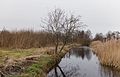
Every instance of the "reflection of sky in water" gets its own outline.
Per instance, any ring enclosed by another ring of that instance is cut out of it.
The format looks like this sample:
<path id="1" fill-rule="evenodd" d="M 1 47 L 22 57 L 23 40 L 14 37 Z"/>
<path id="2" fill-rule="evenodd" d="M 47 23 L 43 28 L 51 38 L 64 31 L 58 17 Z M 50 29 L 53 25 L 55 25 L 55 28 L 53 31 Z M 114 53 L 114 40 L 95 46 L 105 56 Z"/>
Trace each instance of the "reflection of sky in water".
<path id="1" fill-rule="evenodd" d="M 98 58 L 97 59 L 96 55 L 93 54 L 90 49 L 86 48 L 88 49 L 71 49 L 70 53 L 67 53 L 65 57 L 63 58 L 59 64 L 59 65 L 66 76 L 67 77 L 119 77 L 120 75 L 120 73 L 112 70 L 113 69 L 107 68 L 100 66 Z M 48 75 L 48 77 L 56 77 L 55 75 L 54 68 Z M 62 75 L 60 70 L 59 69 L 58 67 L 57 70 L 58 77 L 63 77 L 63 75 Z"/>

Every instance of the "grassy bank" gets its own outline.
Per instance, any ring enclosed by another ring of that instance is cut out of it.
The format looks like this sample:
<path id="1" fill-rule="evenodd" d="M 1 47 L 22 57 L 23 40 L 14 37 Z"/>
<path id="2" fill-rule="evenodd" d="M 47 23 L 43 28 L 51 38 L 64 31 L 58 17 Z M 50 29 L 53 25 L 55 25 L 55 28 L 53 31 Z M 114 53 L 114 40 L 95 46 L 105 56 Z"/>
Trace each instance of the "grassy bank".
<path id="1" fill-rule="evenodd" d="M 13 49 L 0 49 L 0 63 L 1 63 L 0 65 L 1 69 L 0 67 L 1 74 L 11 77 L 46 77 L 47 73 L 49 72 L 51 68 L 55 66 L 67 52 L 68 50 L 74 46 L 77 46 L 75 45 L 67 45 L 62 52 L 57 54 L 53 54 L 52 49 L 53 51 L 53 47 L 37 48 L 39 49 L 34 48 L 30 49 L 17 49 L 19 50 Z M 11 66 L 18 66 L 14 68 L 11 68 L 10 68 Z M 7 61 L 6 59 L 7 57 Z M 10 69 L 8 69 L 9 67 Z"/>
<path id="2" fill-rule="evenodd" d="M 92 47 L 94 51 L 97 55 L 99 59 L 101 64 L 107 66 L 113 67 L 119 70 L 120 70 L 120 40 L 111 40 L 109 41 L 104 42 L 96 41 L 92 42 L 91 47 Z"/>

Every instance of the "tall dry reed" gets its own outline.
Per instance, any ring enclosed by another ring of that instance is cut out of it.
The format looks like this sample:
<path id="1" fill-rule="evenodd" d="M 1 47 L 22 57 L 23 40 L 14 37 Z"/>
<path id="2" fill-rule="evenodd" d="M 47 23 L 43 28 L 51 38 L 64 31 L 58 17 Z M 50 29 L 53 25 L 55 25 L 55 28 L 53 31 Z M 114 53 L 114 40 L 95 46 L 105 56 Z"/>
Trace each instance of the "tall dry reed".
<path id="1" fill-rule="evenodd" d="M 18 31 L 10 32 L 6 30 L 4 30 L 0 32 L 0 48 L 33 48 L 46 47 L 44 46 L 53 44 L 54 39 L 53 41 L 52 36 L 50 33 L 46 32 L 41 32 L 43 31 L 39 32 L 35 32 L 31 30 L 26 31 L 28 30 L 24 30 Z"/>
<path id="2" fill-rule="evenodd" d="M 120 40 L 117 40 L 113 39 L 105 42 L 96 41 L 92 42 L 91 46 L 96 54 L 97 54 L 101 64 L 108 66 L 110 66 L 114 67 L 118 69 L 120 69 Z"/>
<path id="3" fill-rule="evenodd" d="M 21 48 L 19 49 L 23 48 L 21 49 L 34 48 L 38 48 L 47 46 L 51 46 L 55 45 L 56 37 L 53 36 L 55 35 L 46 31 L 40 31 L 36 32 L 38 31 L 28 30 L 13 31 L 9 31 L 5 29 L 4 28 L 1 32 L 0 30 L 0 48 Z M 91 41 L 91 37 L 90 39 L 91 35 L 86 31 L 77 31 L 79 32 L 75 32 L 72 37 L 71 36 L 68 40 L 67 38 L 67 43 L 78 43 L 84 45 L 89 45 Z M 59 37 L 59 44 L 62 44 L 64 38 L 64 34 L 60 34 Z"/>

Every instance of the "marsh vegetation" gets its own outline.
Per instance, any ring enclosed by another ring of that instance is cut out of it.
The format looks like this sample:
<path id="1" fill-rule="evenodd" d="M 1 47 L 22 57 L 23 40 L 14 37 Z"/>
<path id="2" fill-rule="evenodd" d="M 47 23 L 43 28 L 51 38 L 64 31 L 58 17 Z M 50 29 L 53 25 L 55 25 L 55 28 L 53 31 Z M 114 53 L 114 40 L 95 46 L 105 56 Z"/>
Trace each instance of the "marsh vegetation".
<path id="1" fill-rule="evenodd" d="M 115 77 L 119 77 L 118 76 L 120 73 L 117 71 L 112 70 L 113 66 L 115 69 L 120 70 L 120 40 L 120 32 L 117 31 L 113 32 L 109 31 L 105 36 L 101 33 L 97 33 L 93 39 L 92 34 L 91 30 L 86 30 L 82 29 L 87 26 L 81 21 L 81 16 L 76 16 L 72 14 L 66 14 L 65 10 L 59 9 L 54 9 L 54 10 L 48 13 L 48 17 L 42 20 L 42 27 L 41 25 L 42 30 L 39 31 L 29 30 L 10 31 L 4 28 L 4 29 L 0 31 L 0 75 L 4 77 L 44 77 L 48 76 L 49 77 L 54 77 L 55 75 L 58 77 L 62 77 L 60 76 L 67 77 L 78 77 L 82 76 L 89 77 L 98 77 L 96 76 L 103 77 L 111 77 L 111 75 L 115 75 Z M 65 69 L 61 68 L 62 65 L 70 66 L 70 67 L 69 71 L 67 66 Z M 75 65 L 75 67 L 71 67 L 71 65 L 66 63 L 73 63 L 72 65 Z M 109 66 L 106 74 L 106 70 L 104 66 Z M 83 69 L 87 69 L 85 73 Z M 58 69 L 59 67 L 59 73 L 58 71 L 57 67 Z M 102 70 L 103 71 L 98 71 L 98 70 Z M 91 69 L 93 70 L 91 73 Z M 91 48 L 87 47 L 90 46 Z M 88 46 L 86 47 L 83 46 Z M 100 69 L 98 68 L 101 67 Z M 55 72 L 52 71 L 54 70 Z M 104 73 L 102 74 L 99 73 Z"/>
<path id="2" fill-rule="evenodd" d="M 91 46 L 94 50 L 94 51 L 98 56 L 101 64 L 108 66 L 114 67 L 115 68 L 120 69 L 120 54 L 119 56 L 120 52 L 120 40 L 118 40 L 112 39 L 114 40 L 105 41 L 107 42 L 96 41 L 91 44 Z"/>
<path id="3" fill-rule="evenodd" d="M 1 31 L 0 32 L 0 68 L 1 66 L 0 71 L 1 76 L 9 76 L 13 77 L 15 76 L 28 77 L 32 76 L 39 77 L 43 76 L 44 77 L 49 70 L 58 62 L 62 59 L 60 58 L 63 57 L 68 50 L 74 46 L 87 45 L 89 45 L 91 41 L 91 31 L 89 30 L 85 31 L 80 29 L 85 25 L 81 21 L 79 16 L 69 15 L 66 14 L 65 11 L 64 11 L 60 9 L 54 9 L 52 12 L 48 13 L 48 18 L 42 21 L 43 25 L 42 28 L 44 29 L 40 31 L 27 30 L 11 31 L 6 30 L 5 28 Z"/>

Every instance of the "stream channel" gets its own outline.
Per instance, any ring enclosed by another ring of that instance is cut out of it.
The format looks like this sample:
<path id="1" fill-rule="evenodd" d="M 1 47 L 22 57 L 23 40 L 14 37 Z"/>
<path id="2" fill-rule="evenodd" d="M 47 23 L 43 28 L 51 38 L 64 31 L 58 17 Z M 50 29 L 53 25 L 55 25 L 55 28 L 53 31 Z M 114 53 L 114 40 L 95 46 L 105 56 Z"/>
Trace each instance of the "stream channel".
<path id="1" fill-rule="evenodd" d="M 98 56 L 97 58 L 96 54 L 93 53 L 91 48 L 87 47 L 81 47 L 79 48 L 74 48 L 70 49 L 68 53 L 63 57 L 58 65 L 55 66 L 57 67 L 55 67 L 48 73 L 47 77 L 120 77 L 120 72 L 119 72 L 112 68 L 103 66 L 99 63 Z"/>

